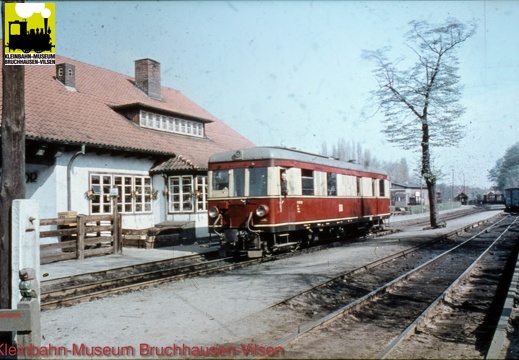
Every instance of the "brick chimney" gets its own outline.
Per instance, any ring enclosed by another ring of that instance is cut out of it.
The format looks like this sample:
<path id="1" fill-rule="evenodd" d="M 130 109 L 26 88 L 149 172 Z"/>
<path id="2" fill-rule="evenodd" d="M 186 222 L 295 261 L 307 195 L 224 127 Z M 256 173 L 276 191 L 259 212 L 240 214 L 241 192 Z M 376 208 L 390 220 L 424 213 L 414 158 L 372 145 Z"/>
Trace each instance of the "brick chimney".
<path id="1" fill-rule="evenodd" d="M 75 88 L 75 66 L 71 64 L 66 63 L 56 64 L 56 78 L 64 85 L 71 88 Z"/>
<path id="2" fill-rule="evenodd" d="M 144 92 L 150 97 L 156 99 L 161 99 L 161 91 L 160 68 L 160 63 L 154 60 L 150 59 L 141 59 L 135 61 L 135 84 L 138 88 Z"/>

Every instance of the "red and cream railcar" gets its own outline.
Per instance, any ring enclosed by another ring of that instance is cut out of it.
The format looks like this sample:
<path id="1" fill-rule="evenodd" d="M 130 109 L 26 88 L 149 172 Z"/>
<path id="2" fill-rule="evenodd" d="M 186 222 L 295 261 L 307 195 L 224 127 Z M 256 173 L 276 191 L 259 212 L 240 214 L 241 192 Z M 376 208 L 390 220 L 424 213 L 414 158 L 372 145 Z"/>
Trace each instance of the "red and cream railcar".
<path id="1" fill-rule="evenodd" d="M 285 148 L 271 147 L 256 147 L 213 155 L 208 164 L 209 175 L 208 206 L 210 229 L 221 237 L 222 255 L 245 253 L 250 257 L 264 256 L 282 248 L 295 247 L 313 242 L 319 237 L 344 235 L 349 232 L 361 230 L 368 231 L 374 227 L 381 227 L 390 214 L 390 194 L 388 177 L 384 172 L 368 170 L 362 166 L 318 155 Z"/>

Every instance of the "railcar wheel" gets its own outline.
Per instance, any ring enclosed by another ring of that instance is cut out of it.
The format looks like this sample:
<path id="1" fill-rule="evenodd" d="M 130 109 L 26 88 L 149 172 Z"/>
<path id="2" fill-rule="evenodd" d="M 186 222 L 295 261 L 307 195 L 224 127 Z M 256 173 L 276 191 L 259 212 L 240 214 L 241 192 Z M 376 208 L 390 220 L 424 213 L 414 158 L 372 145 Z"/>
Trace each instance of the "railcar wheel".
<path id="1" fill-rule="evenodd" d="M 302 245 L 305 247 L 309 247 L 313 245 L 317 240 L 318 239 L 315 233 L 313 232 L 306 232 L 302 234 Z"/>
<path id="2" fill-rule="evenodd" d="M 262 241 L 261 243 L 261 247 L 263 255 L 263 257 L 270 257 L 272 256 L 272 252 L 270 250 L 266 241 Z"/>

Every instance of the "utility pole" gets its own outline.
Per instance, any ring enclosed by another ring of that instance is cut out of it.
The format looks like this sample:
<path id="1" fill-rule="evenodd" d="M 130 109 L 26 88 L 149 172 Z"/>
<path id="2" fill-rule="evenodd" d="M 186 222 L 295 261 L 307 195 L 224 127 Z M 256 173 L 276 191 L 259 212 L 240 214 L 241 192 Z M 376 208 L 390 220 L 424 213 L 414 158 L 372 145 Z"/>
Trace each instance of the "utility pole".
<path id="1" fill-rule="evenodd" d="M 24 65 L 4 65 L 5 44 L 2 44 L 2 106 L 1 131 L 0 136 L 2 156 L 1 161 L 0 204 L 0 309 L 11 309 L 11 265 L 12 259 L 11 216 L 13 199 L 25 199 L 25 88 L 24 84 L 25 76 Z M 0 335 L 0 343 L 12 344 L 12 333 L 3 331 Z M 22 1 L 2 1 L 2 29 L 5 29 L 5 2 L 24 2 Z M 3 34 L 4 43 L 7 35 Z"/>
<path id="2" fill-rule="evenodd" d="M 452 173 L 451 190 L 451 205 L 450 203 L 451 208 L 453 207 L 454 197 L 454 169 L 452 169 Z"/>

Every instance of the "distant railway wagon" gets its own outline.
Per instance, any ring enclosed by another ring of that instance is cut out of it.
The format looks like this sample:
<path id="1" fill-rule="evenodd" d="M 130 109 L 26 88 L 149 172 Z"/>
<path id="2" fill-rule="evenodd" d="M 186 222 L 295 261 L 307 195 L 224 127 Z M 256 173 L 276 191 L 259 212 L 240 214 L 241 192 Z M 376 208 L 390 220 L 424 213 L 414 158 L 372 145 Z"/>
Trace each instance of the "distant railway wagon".
<path id="1" fill-rule="evenodd" d="M 390 215 L 390 186 L 386 173 L 367 169 L 359 165 L 291 149 L 275 147 L 256 147 L 212 155 L 208 163 L 209 177 L 208 202 L 209 228 L 220 237 L 222 256 L 245 254 L 250 257 L 261 257 L 286 248 L 291 249 L 310 244 L 322 237 L 338 237 L 349 233 L 361 231 L 366 232 L 383 227 L 384 222 Z"/>
<path id="2" fill-rule="evenodd" d="M 507 211 L 519 211 L 519 188 L 507 188 L 509 189 L 505 189 L 504 193 L 505 199 L 505 206 Z"/>
<path id="3" fill-rule="evenodd" d="M 499 191 L 492 191 L 483 195 L 483 204 L 489 204 L 487 205 L 498 204 L 504 204 L 504 194 Z"/>

